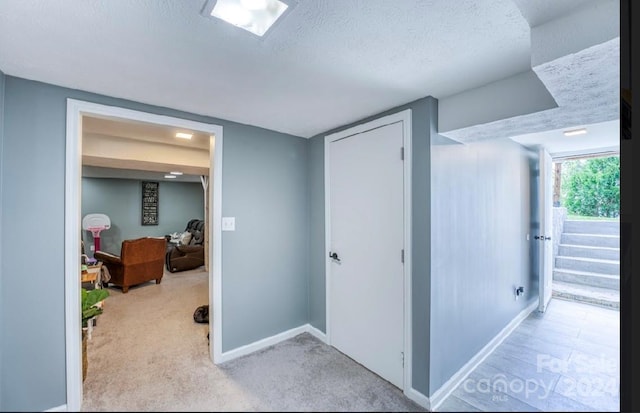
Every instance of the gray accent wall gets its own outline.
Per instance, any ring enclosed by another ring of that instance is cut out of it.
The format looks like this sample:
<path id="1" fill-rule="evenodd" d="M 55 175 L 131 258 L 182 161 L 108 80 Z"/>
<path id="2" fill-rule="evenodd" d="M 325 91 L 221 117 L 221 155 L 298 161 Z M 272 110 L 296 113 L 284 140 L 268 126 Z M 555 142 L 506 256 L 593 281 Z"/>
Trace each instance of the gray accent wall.
<path id="1" fill-rule="evenodd" d="M 537 201 L 535 183 L 531 181 L 535 166 L 530 153 L 517 143 L 507 139 L 500 139 L 469 144 L 434 144 L 431 149 L 431 250 L 431 311 L 430 396 L 434 393 L 519 314 L 529 305 L 537 300 L 537 272 L 532 272 L 531 249 L 533 243 L 526 238 L 531 229 L 533 206 Z M 524 285 L 525 295 L 515 300 L 514 289 Z"/>
<path id="2" fill-rule="evenodd" d="M 162 236 L 175 232 L 182 232 L 190 219 L 204 219 L 204 191 L 201 183 L 159 181 L 158 194 L 158 225 L 141 225 L 142 180 L 129 179 L 95 178 L 82 178 L 82 203 L 81 210 L 82 217 L 94 213 L 106 214 L 112 223 L 110 229 L 101 232 L 100 237 L 101 250 L 119 255 L 122 241 L 126 239 L 133 239 L 146 236 Z M 87 255 L 92 257 L 93 253 L 90 248 L 94 243 L 93 237 L 90 231 L 82 230 L 82 234 Z"/>
<path id="3" fill-rule="evenodd" d="M 383 112 L 354 123 L 337 128 L 311 138 L 309 150 L 309 206 L 310 210 L 309 269 L 309 319 L 312 326 L 326 332 L 325 250 L 324 165 L 324 136 L 382 117 L 408 109 L 412 110 L 413 167 L 412 176 L 412 205 L 413 213 L 412 246 L 413 250 L 412 267 L 412 311 L 413 349 L 412 376 L 413 388 L 427 395 L 429 390 L 428 376 L 429 368 L 430 304 L 430 256 L 431 252 L 430 223 L 430 150 L 431 136 L 435 133 L 437 122 L 437 101 L 430 96 Z"/>
<path id="4" fill-rule="evenodd" d="M 42 411 L 66 404 L 64 265 L 65 126 L 67 98 L 76 99 L 220 125 L 224 127 L 222 215 L 236 217 L 236 232 L 223 232 L 222 264 L 223 278 L 223 352 L 299 326 L 307 321 L 308 253 L 307 139 L 222 120 L 66 88 L 10 76 L 5 76 L 4 127 L 2 161 L 1 260 L 0 340 L 1 346 L 0 411 Z M 34 271 L 32 263 L 37 263 L 47 270 Z"/>

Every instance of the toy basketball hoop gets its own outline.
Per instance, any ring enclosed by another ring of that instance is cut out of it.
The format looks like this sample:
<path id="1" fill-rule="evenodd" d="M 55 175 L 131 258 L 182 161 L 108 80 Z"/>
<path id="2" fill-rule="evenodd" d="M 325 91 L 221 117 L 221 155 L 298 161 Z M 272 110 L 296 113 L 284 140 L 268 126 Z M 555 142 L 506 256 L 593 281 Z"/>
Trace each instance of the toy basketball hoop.
<path id="1" fill-rule="evenodd" d="M 99 214 L 89 214 L 84 217 L 82 221 L 82 225 L 83 229 L 91 232 L 94 239 L 94 245 L 96 251 L 100 250 L 100 235 L 101 231 L 106 230 L 110 228 L 110 220 L 108 216 L 104 214 Z"/>

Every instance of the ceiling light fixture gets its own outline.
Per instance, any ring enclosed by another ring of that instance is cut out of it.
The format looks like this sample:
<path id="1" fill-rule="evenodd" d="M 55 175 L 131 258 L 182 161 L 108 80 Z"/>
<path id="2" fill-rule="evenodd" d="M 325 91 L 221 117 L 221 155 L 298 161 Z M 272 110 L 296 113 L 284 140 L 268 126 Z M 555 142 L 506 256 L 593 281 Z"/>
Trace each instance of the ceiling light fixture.
<path id="1" fill-rule="evenodd" d="M 177 138 L 187 139 L 191 139 L 193 135 L 194 134 L 189 133 L 180 132 L 176 133 L 176 135 Z"/>
<path id="2" fill-rule="evenodd" d="M 183 175 L 183 172 L 173 171 L 175 172 L 170 172 L 171 175 Z"/>
<path id="3" fill-rule="evenodd" d="M 219 18 L 231 24 L 251 32 L 262 37 L 283 14 L 290 6 L 279 0 L 209 0 L 205 6 L 202 14 Z"/>
<path id="4" fill-rule="evenodd" d="M 263 10 L 267 8 L 269 3 L 268 0 L 240 0 L 241 6 L 248 10 Z"/>
<path id="5" fill-rule="evenodd" d="M 587 133 L 587 129 L 585 128 L 581 128 L 577 129 L 565 131 L 562 133 L 566 136 L 573 136 L 585 134 Z"/>
<path id="6" fill-rule="evenodd" d="M 173 175 L 165 175 L 164 178 L 169 179 L 174 179 L 178 177 L 174 175 Z"/>

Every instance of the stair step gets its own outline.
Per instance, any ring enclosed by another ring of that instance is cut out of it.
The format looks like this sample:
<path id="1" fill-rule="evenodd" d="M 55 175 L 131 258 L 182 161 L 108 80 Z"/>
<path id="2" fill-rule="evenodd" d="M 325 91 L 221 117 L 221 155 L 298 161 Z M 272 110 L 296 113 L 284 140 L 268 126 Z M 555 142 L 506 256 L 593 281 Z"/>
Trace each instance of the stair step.
<path id="1" fill-rule="evenodd" d="M 620 310 L 620 296 L 619 292 L 614 290 L 573 284 L 557 281 L 553 281 L 552 286 L 552 296 L 561 299 L 586 303 L 617 310 Z"/>
<path id="2" fill-rule="evenodd" d="M 615 235 L 619 234 L 620 225 L 620 221 L 596 220 L 565 220 L 563 226 L 563 232 L 570 233 L 579 233 L 602 234 Z"/>
<path id="3" fill-rule="evenodd" d="M 615 275 L 619 276 L 620 272 L 620 264 L 619 260 L 612 260 L 591 258 L 564 256 L 556 256 L 555 265 L 555 269 L 563 269 L 610 275 Z"/>
<path id="4" fill-rule="evenodd" d="M 620 239 L 619 235 L 590 234 L 572 233 L 564 232 L 561 236 L 560 244 L 565 244 L 589 246 L 595 246 L 615 248 L 619 248 L 620 244 Z"/>
<path id="5" fill-rule="evenodd" d="M 620 249 L 618 248 L 594 246 L 560 244 L 559 246 L 557 255 L 560 256 L 580 257 L 597 259 L 620 260 Z"/>
<path id="6" fill-rule="evenodd" d="M 620 286 L 620 279 L 619 275 L 612 275 L 581 271 L 562 269 L 555 268 L 553 271 L 553 281 L 559 281 L 569 283 L 603 288 L 613 290 L 619 290 Z"/>

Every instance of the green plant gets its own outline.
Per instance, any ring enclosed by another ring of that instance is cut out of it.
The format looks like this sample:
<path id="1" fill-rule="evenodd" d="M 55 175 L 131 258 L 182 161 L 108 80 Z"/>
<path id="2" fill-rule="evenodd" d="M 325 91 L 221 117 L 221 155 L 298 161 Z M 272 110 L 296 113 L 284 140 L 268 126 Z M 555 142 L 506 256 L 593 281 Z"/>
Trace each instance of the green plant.
<path id="1" fill-rule="evenodd" d="M 618 218 L 620 211 L 620 161 L 619 156 L 612 156 L 602 158 L 582 159 L 564 162 L 562 175 L 563 185 L 562 204 L 566 207 L 569 214 L 596 217 Z"/>
<path id="2" fill-rule="evenodd" d="M 82 327 L 88 327 L 88 320 L 102 313 L 103 309 L 95 304 L 97 304 L 109 296 L 108 290 L 102 289 L 98 289 L 88 290 L 84 288 L 81 288 L 82 320 Z"/>

